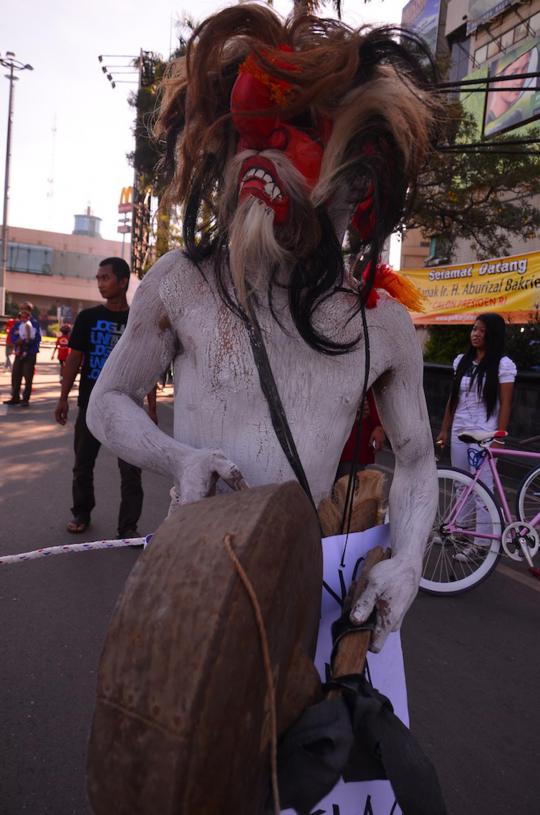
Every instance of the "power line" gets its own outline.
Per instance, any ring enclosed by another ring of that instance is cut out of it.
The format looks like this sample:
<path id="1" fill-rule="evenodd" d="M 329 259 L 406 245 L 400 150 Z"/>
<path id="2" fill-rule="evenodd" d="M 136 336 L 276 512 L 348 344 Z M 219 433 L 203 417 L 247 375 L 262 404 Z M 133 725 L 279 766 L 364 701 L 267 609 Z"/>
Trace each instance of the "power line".
<path id="1" fill-rule="evenodd" d="M 442 82 L 437 85 L 436 90 L 439 92 L 447 90 L 454 90 L 471 86 L 477 85 L 516 81 L 521 79 L 540 78 L 540 71 L 516 74 L 487 76 L 474 79 L 465 79 L 457 81 Z M 526 88 L 521 86 L 517 88 L 510 87 L 496 88 L 487 88 L 491 91 L 501 90 L 505 91 L 510 90 L 537 90 L 537 87 Z"/>

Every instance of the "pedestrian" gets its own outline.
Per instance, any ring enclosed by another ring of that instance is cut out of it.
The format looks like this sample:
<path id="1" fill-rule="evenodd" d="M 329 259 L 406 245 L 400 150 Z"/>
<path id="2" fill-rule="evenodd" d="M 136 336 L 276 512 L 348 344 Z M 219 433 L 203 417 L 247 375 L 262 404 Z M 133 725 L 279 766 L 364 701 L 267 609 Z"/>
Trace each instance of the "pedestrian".
<path id="1" fill-rule="evenodd" d="M 32 314 L 33 306 L 30 302 L 26 302 L 21 305 L 19 317 L 12 326 L 9 336 L 9 342 L 14 347 L 15 355 L 12 369 L 11 384 L 11 398 L 3 403 L 12 406 L 28 407 L 30 400 L 37 356 L 41 340 L 40 324 Z M 20 394 L 23 378 L 25 383 L 22 400 Z"/>
<path id="2" fill-rule="evenodd" d="M 60 333 L 57 338 L 51 357 L 53 360 L 56 352 L 60 366 L 60 382 L 62 382 L 63 374 L 63 367 L 66 360 L 69 355 L 69 340 L 71 332 L 71 326 L 68 324 L 63 324 L 60 329 Z"/>
<path id="3" fill-rule="evenodd" d="M 510 418 L 513 389 L 517 371 L 516 364 L 504 354 L 505 334 L 505 321 L 499 314 L 487 313 L 478 316 L 471 331 L 469 349 L 454 359 L 453 366 L 455 373 L 440 432 L 436 442 L 442 449 L 447 443 L 449 435 L 452 466 L 468 471 L 474 475 L 480 462 L 481 449 L 478 445 L 459 440 L 460 433 L 472 430 L 485 432 L 506 431 Z M 478 550 L 472 544 L 454 557 L 461 560 L 473 557 Z M 489 489 L 493 490 L 493 477 L 489 468 L 483 472 L 482 480 Z M 477 526 L 484 522 L 481 518 L 477 518 Z"/>
<path id="4" fill-rule="evenodd" d="M 14 352 L 14 347 L 11 341 L 10 335 L 16 321 L 20 319 L 20 312 L 14 317 L 10 317 L 7 322 L 5 326 L 6 337 L 5 344 L 5 360 L 4 367 L 8 370 L 12 370 L 11 356 Z"/>
<path id="5" fill-rule="evenodd" d="M 82 533 L 88 528 L 95 503 L 94 488 L 94 466 L 101 445 L 88 428 L 86 421 L 86 411 L 91 392 L 107 358 L 122 335 L 128 319 L 129 308 L 126 297 L 130 276 L 129 266 L 122 258 L 110 257 L 100 262 L 96 277 L 99 291 L 106 304 L 82 310 L 76 318 L 69 341 L 70 354 L 64 362 L 61 393 L 55 412 L 55 420 L 62 425 L 66 424 L 69 410 L 68 397 L 80 369 L 80 379 L 78 401 L 79 410 L 75 426 L 74 441 L 75 461 L 73 471 L 72 491 L 73 495 L 72 518 L 66 529 L 71 533 Z M 121 497 L 117 530 L 119 538 L 138 537 L 137 525 L 142 511 L 143 493 L 140 469 L 118 458 L 121 483 Z M 148 395 L 148 413 L 157 424 L 155 394 L 155 387 Z"/>

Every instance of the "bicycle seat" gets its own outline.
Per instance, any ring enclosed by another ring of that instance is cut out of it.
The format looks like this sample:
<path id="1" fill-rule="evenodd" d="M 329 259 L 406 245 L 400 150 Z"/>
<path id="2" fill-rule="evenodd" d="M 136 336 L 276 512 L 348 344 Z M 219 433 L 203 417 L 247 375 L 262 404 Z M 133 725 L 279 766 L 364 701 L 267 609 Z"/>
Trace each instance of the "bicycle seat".
<path id="1" fill-rule="evenodd" d="M 497 430 L 488 432 L 481 430 L 471 429 L 458 434 L 458 438 L 462 441 L 468 443 L 474 442 L 480 444 L 485 444 L 494 439 L 502 439 L 508 435 L 506 431 Z"/>

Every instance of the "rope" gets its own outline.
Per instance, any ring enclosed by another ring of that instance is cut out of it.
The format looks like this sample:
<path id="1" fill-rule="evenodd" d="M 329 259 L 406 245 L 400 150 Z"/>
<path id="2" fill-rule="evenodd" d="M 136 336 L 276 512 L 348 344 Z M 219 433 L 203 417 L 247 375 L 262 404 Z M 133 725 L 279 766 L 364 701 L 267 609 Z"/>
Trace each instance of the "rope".
<path id="1" fill-rule="evenodd" d="M 268 639 L 262 614 L 255 590 L 248 576 L 237 557 L 232 547 L 233 537 L 228 533 L 223 540 L 225 548 L 238 573 L 241 580 L 249 596 L 255 616 L 259 634 L 267 683 L 271 723 L 271 779 L 274 808 L 274 815 L 279 815 L 281 811 L 279 799 L 279 792 L 277 774 L 277 720 L 275 694 Z"/>
<path id="2" fill-rule="evenodd" d="M 9 555 L 0 557 L 0 567 L 2 566 L 64 554 L 77 553 L 94 550 L 118 548 L 126 546 L 136 546 L 145 545 L 151 540 L 152 534 L 145 537 L 141 537 L 125 539 L 105 540 L 90 542 L 43 548 L 13 555 Z"/>

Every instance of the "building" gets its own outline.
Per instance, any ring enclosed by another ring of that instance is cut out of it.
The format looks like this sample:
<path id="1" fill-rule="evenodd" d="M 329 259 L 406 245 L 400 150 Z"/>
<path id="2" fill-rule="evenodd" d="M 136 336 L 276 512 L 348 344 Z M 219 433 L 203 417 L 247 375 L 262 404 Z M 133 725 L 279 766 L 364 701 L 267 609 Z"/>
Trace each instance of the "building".
<path id="1" fill-rule="evenodd" d="M 8 261 L 6 281 L 6 314 L 13 314 L 22 300 L 30 300 L 38 310 L 42 328 L 61 320 L 72 322 L 80 310 L 102 302 L 95 281 L 96 271 L 100 261 L 111 256 L 125 257 L 129 263 L 130 246 L 119 241 L 106 240 L 100 236 L 100 219 L 92 214 L 89 207 L 86 212 L 75 216 L 75 227 L 73 233 L 65 234 L 10 226 L 8 230 Z M 139 281 L 133 274 L 128 293 L 131 299 Z"/>
<path id="2" fill-rule="evenodd" d="M 454 82 L 516 76 L 515 80 L 491 84 L 489 93 L 473 93 L 463 85 L 459 97 L 465 109 L 472 114 L 477 123 L 478 139 L 487 142 L 492 136 L 504 133 L 516 138 L 525 137 L 531 126 L 540 125 L 540 0 L 410 0 L 403 9 L 402 23 L 423 36 L 436 56 L 447 60 L 449 65 L 447 79 Z M 450 279 L 456 265 L 462 264 L 470 267 L 475 278 L 478 258 L 474 256 L 468 241 L 457 240 L 450 249 L 444 235 L 424 236 L 417 230 L 409 230 L 402 243 L 401 271 L 425 269 L 431 280 L 445 277 L 443 267 L 451 265 L 448 275 Z M 516 258 L 527 256 L 528 272 L 521 275 L 522 282 L 530 278 L 531 287 L 535 284 L 540 250 L 540 236 L 536 235 L 525 241 L 514 237 L 508 267 L 520 261 Z M 459 322 L 457 312 L 464 304 L 457 301 L 440 321 Z M 502 303 L 502 296 L 508 282 L 506 278 L 500 292 L 500 312 L 514 309 L 509 302 Z M 467 284 L 474 288 L 469 280 L 461 286 L 459 296 L 468 294 Z M 471 322 L 474 313 L 463 310 L 464 322 Z M 530 307 L 535 308 L 538 297 L 531 294 Z M 439 301 L 445 295 L 439 293 Z"/>

